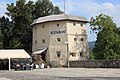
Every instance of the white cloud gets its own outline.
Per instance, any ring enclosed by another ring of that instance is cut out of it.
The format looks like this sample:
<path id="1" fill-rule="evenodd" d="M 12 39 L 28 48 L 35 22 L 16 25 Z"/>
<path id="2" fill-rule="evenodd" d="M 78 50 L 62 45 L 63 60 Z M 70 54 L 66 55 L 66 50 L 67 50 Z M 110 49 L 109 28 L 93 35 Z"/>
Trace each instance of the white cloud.
<path id="1" fill-rule="evenodd" d="M 36 2 L 38 0 L 26 0 L 26 2 L 31 1 Z"/>
<path id="2" fill-rule="evenodd" d="M 108 2 L 100 3 L 94 1 L 96 0 L 66 0 L 66 13 L 69 14 L 83 16 L 87 18 L 88 20 L 92 17 L 94 17 L 102 13 L 109 15 L 112 17 L 113 17 L 114 22 L 116 23 L 119 28 L 120 26 L 120 18 L 119 20 L 120 16 L 120 8 L 119 10 L 120 6 L 120 3 L 116 4 L 110 3 L 112 2 Z M 90 29 L 89 26 L 87 31 L 88 33 L 88 41 L 95 41 L 96 39 L 96 34 L 92 33 L 91 35 L 90 33 Z M 53 0 L 55 5 L 58 5 L 62 10 L 63 11 L 64 7 L 64 3 L 63 1 L 65 0 L 57 0 L 57 2 L 54 0 Z"/>
<path id="3" fill-rule="evenodd" d="M 120 14 L 119 16 L 120 12 L 120 8 L 119 10 L 120 6 L 120 3 L 116 4 L 110 3 L 111 2 L 99 3 L 95 2 L 95 0 L 65 0 L 66 3 L 66 10 L 65 10 L 67 14 L 70 14 L 83 16 L 87 18 L 89 21 L 90 17 L 94 16 L 93 17 L 100 14 L 100 13 L 104 13 L 109 15 L 113 17 L 115 22 L 120 26 Z M 7 10 L 6 9 L 6 4 L 9 2 L 6 2 L 0 1 L 0 17 L 4 15 L 4 14 Z M 64 2 L 63 2 L 64 0 L 50 0 L 55 4 L 53 5 L 58 5 L 63 12 L 64 10 Z M 31 0 L 35 2 L 36 1 L 38 0 Z M 26 0 L 28 1 L 30 0 Z"/>
<path id="4" fill-rule="evenodd" d="M 83 16 L 87 18 L 88 19 L 93 16 L 94 17 L 100 14 L 101 13 L 103 13 L 109 15 L 114 18 L 114 21 L 118 24 L 116 25 L 120 26 L 120 18 L 119 20 L 120 16 L 119 13 L 120 15 L 120 11 L 119 7 L 120 9 L 120 4 L 119 3 L 117 4 L 109 3 L 111 2 L 98 3 L 93 0 L 66 0 L 66 13 L 70 14 Z M 63 1 L 65 0 L 60 0 L 56 2 L 53 3 L 56 5 L 60 6 L 60 7 L 63 11 L 64 6 L 62 5 L 64 5 Z"/>
<path id="5" fill-rule="evenodd" d="M 120 3 L 116 4 L 110 3 L 112 2 L 108 2 L 100 3 L 94 1 L 96 0 L 66 0 L 64 1 L 66 1 L 66 13 L 69 14 L 83 16 L 87 18 L 89 21 L 90 17 L 94 17 L 100 14 L 101 13 L 102 13 L 112 16 L 114 19 L 115 23 L 117 23 L 117 24 L 120 28 L 120 14 L 119 16 L 120 12 L 120 8 L 119 10 L 120 6 Z M 2 2 L 5 0 L 1 1 L 0 2 L 0 17 L 3 16 L 6 11 L 6 4 L 9 2 Z M 59 6 L 62 11 L 64 11 L 64 2 L 63 2 L 64 0 L 55 0 L 50 0 L 54 3 L 52 4 Z M 91 36 L 88 30 L 88 32 L 88 39 L 89 41 L 93 41 L 96 40 L 96 37 L 93 37 L 97 35 L 93 34 Z M 35 2 L 36 1 L 38 0 L 31 0 Z M 28 1 L 30 0 L 26 0 Z"/>
<path id="6" fill-rule="evenodd" d="M 6 3 L 4 2 L 0 2 L 0 17 L 2 17 L 7 10 L 6 9 Z"/>

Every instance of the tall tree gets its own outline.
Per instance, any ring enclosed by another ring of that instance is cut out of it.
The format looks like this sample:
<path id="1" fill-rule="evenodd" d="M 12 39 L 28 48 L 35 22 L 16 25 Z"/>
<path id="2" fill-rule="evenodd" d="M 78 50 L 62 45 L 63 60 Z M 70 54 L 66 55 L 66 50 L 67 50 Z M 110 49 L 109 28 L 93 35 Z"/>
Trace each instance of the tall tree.
<path id="1" fill-rule="evenodd" d="M 53 5 L 52 2 L 51 2 L 48 0 L 39 0 L 34 3 L 33 1 L 26 2 L 26 0 L 17 0 L 16 3 L 17 4 L 12 3 L 7 5 L 7 10 L 6 14 L 10 17 L 8 18 L 11 18 L 11 23 L 10 21 L 12 28 L 11 26 L 12 37 L 8 38 L 8 35 L 7 38 L 9 40 L 8 43 L 9 41 L 8 45 L 4 45 L 5 47 L 12 48 L 22 48 L 26 50 L 27 52 L 31 53 L 32 49 L 31 51 L 32 45 L 32 29 L 31 25 L 34 19 L 45 16 L 50 15 L 62 13 L 62 11 L 60 11 L 59 7 Z M 4 26 L 1 27 L 5 28 Z M 3 42 L 5 41 L 6 42 L 4 39 Z"/>
<path id="2" fill-rule="evenodd" d="M 92 30 L 99 30 L 98 34 L 97 35 L 97 39 L 94 50 L 93 50 L 95 58 L 96 59 L 120 59 L 120 47 L 119 49 L 120 45 L 120 34 L 118 29 L 117 28 L 116 24 L 115 24 L 110 16 L 102 14 L 98 15 L 100 16 L 96 16 L 96 18 L 91 20 L 91 21 L 90 25 L 92 26 Z"/>
<path id="3" fill-rule="evenodd" d="M 0 40 L 1 48 L 5 49 L 9 48 L 10 42 L 11 38 L 12 40 L 13 35 L 12 31 L 13 27 L 12 29 L 13 26 L 11 22 L 10 22 L 8 18 L 5 18 L 4 16 L 0 18 Z"/>
<path id="4" fill-rule="evenodd" d="M 39 17 L 41 17 L 49 15 L 58 14 L 63 13 L 62 10 L 61 12 L 58 6 L 54 6 L 51 1 L 50 3 L 50 1 L 51 0 L 39 0 L 35 2 L 35 8 L 33 12 L 34 18 L 35 19 Z"/>
<path id="5" fill-rule="evenodd" d="M 12 20 L 13 25 L 14 24 L 13 30 L 13 34 L 14 36 L 11 40 L 10 48 L 23 48 L 29 52 L 31 52 L 31 48 L 32 38 L 31 40 L 32 36 L 32 30 L 31 26 L 30 26 L 33 20 L 32 13 L 31 15 L 32 11 L 33 7 L 34 9 L 34 5 L 32 1 L 30 1 L 27 3 L 26 4 L 25 0 L 18 0 L 17 2 L 16 0 L 16 5 L 12 4 L 14 3 L 8 4 L 7 10 L 9 11 L 6 13 Z"/>

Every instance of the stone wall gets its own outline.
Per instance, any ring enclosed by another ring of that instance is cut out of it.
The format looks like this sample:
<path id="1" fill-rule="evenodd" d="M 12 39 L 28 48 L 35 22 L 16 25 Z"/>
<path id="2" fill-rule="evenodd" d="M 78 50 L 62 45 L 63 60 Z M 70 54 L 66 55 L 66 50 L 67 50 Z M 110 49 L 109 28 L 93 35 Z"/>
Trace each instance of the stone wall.
<path id="1" fill-rule="evenodd" d="M 120 68 L 120 60 L 88 60 L 86 61 L 70 61 L 69 63 L 71 68 L 81 68 L 79 67 L 84 68 Z"/>

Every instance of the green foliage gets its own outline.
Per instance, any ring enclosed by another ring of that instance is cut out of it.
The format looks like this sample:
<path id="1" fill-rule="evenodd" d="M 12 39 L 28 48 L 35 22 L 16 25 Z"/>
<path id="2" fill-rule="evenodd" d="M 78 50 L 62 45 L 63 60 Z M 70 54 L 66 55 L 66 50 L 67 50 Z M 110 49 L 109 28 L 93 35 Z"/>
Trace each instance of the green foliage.
<path id="1" fill-rule="evenodd" d="M 32 49 L 32 29 L 31 25 L 34 19 L 45 16 L 49 15 L 58 14 L 62 13 L 59 8 L 59 7 L 53 5 L 51 1 L 50 3 L 50 0 L 39 0 L 35 2 L 35 3 L 31 1 L 27 2 L 25 1 L 27 0 L 17 0 L 16 3 L 17 4 L 11 3 L 12 4 L 7 4 L 7 9 L 6 7 L 7 11 L 6 13 L 8 17 L 8 18 L 2 17 L 1 19 L 0 17 L 0 48 L 22 48 L 26 50 L 27 52 L 31 53 Z M 7 19 L 10 18 L 10 22 L 9 19 Z"/>
<path id="2" fill-rule="evenodd" d="M 12 33 L 13 27 L 12 29 L 13 26 L 11 22 L 10 22 L 8 18 L 5 18 L 4 16 L 0 18 L 0 38 L 1 48 L 5 49 L 9 48 L 10 41 L 13 36 L 13 31 Z"/>
<path id="3" fill-rule="evenodd" d="M 96 59 L 120 59 L 120 34 L 118 29 L 116 25 L 111 18 L 112 17 L 110 17 L 107 15 L 100 14 L 98 17 L 97 15 L 95 20 L 94 18 L 91 23 L 91 27 L 92 26 L 94 27 L 91 29 L 95 30 L 99 30 L 98 34 L 97 35 L 97 39 L 94 50 L 93 50 L 95 58 Z"/>
<path id="4" fill-rule="evenodd" d="M 55 6 L 52 4 L 53 3 L 49 1 L 51 0 L 39 0 L 35 2 L 35 7 L 33 13 L 34 19 L 36 19 L 36 18 L 45 16 L 50 15 L 63 13 L 62 10 L 61 12 L 58 6 Z"/>
<path id="5" fill-rule="evenodd" d="M 93 26 L 93 30 L 102 30 L 103 28 L 107 28 L 111 29 L 116 28 L 116 24 L 115 24 L 110 16 L 102 14 L 99 15 L 95 17 L 97 18 L 93 19 L 93 16 L 91 19 L 90 26 Z"/>
<path id="6" fill-rule="evenodd" d="M 12 4 L 14 3 L 8 4 L 7 10 L 9 11 L 6 13 L 12 20 L 12 24 L 15 26 L 11 27 L 14 29 L 12 29 L 13 35 L 14 35 L 10 41 L 9 49 L 10 48 L 23 48 L 29 52 L 31 52 L 32 34 L 32 27 L 29 25 L 32 23 L 33 19 L 31 12 L 32 14 L 32 9 L 34 8 L 33 4 L 34 5 L 32 1 L 31 1 L 27 3 L 26 4 L 25 0 L 18 0 L 17 2 L 16 0 L 16 5 Z"/>
<path id="7" fill-rule="evenodd" d="M 89 58 L 90 60 L 94 60 L 95 58 L 93 51 L 89 49 Z"/>
<path id="8" fill-rule="evenodd" d="M 1 33 L 1 29 L 0 31 L 0 49 L 4 48 L 3 47 L 3 42 L 2 37 L 3 39 L 3 34 Z"/>

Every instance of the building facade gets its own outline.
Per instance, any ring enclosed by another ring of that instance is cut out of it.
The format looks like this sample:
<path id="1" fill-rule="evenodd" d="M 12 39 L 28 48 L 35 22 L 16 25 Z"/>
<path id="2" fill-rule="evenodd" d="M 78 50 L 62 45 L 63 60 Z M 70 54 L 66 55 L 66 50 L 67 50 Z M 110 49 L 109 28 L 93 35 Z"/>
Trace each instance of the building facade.
<path id="1" fill-rule="evenodd" d="M 66 14 L 62 14 L 58 15 L 52 15 L 44 17 L 39 18 L 35 20 L 32 24 L 33 30 L 33 44 L 32 49 L 33 53 L 39 50 L 40 54 L 44 54 L 44 56 L 42 55 L 43 60 L 51 65 L 57 66 L 58 65 L 64 66 L 66 65 L 68 61 L 75 61 L 88 59 L 87 58 L 89 54 L 88 49 L 88 43 L 86 29 L 86 25 L 87 21 L 84 17 L 68 15 Z M 46 50 L 44 53 L 43 50 Z"/>

